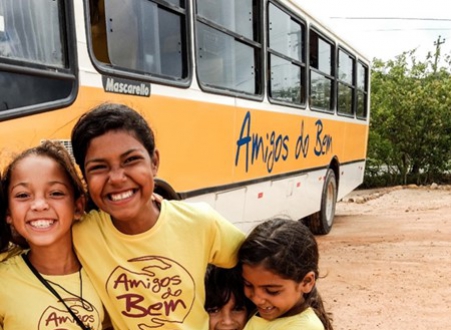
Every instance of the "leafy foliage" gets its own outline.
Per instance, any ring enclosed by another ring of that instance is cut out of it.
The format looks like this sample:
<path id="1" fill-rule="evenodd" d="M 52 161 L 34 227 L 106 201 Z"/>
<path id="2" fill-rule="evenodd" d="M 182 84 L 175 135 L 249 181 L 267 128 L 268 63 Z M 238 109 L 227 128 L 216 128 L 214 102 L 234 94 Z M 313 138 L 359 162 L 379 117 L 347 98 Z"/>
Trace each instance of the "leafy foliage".
<path id="1" fill-rule="evenodd" d="M 451 77 L 450 73 L 451 63 L 449 55 L 443 58 L 440 53 L 440 42 L 436 42 L 437 47 L 434 54 L 429 53 L 423 61 L 419 61 L 414 50 L 406 52 L 387 62 L 377 59 L 373 61 L 371 84 L 371 114 L 368 153 L 368 160 L 364 185 L 368 187 L 373 186 L 414 183 L 423 184 L 445 180 L 451 167 Z M 444 63 L 440 68 L 438 63 Z"/>

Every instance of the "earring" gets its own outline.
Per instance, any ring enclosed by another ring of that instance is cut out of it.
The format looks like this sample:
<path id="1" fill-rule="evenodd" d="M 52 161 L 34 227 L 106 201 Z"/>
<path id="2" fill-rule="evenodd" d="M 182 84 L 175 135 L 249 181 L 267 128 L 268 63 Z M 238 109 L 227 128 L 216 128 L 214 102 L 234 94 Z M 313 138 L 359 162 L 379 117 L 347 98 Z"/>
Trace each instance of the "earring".
<path id="1" fill-rule="evenodd" d="M 79 221 L 85 213 L 84 211 L 81 211 L 77 209 L 74 212 L 74 220 Z"/>

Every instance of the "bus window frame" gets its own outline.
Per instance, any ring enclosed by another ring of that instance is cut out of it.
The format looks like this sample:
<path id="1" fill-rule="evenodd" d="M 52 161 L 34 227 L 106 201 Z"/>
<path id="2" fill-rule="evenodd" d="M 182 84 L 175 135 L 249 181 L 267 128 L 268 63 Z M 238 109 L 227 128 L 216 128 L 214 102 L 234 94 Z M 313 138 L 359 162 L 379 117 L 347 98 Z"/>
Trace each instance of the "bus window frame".
<path id="1" fill-rule="evenodd" d="M 336 114 L 337 105 L 336 94 L 336 78 L 337 44 L 334 40 L 329 37 L 319 28 L 314 24 L 310 24 L 308 31 L 308 40 L 307 44 L 308 50 L 307 55 L 308 53 L 308 92 L 307 96 L 308 100 L 308 106 L 311 111 L 333 115 Z M 332 46 L 331 57 L 331 74 L 324 74 L 322 71 L 311 66 L 310 57 L 310 41 L 311 43 L 310 34 L 312 31 L 318 35 L 321 38 Z M 311 70 L 331 80 L 332 84 L 331 85 L 332 90 L 331 93 L 331 109 L 325 109 L 312 106 L 311 97 L 312 90 L 311 85 Z"/>
<path id="2" fill-rule="evenodd" d="M 264 24 L 265 42 L 264 47 L 265 57 L 266 87 L 265 91 L 270 103 L 289 107 L 303 110 L 307 109 L 309 90 L 308 81 L 309 73 L 308 75 L 309 65 L 308 59 L 309 55 L 308 51 L 309 43 L 308 34 L 309 28 L 306 20 L 288 8 L 277 0 L 270 0 L 266 3 Z M 269 29 L 269 5 L 272 4 L 285 13 L 294 21 L 303 27 L 302 36 L 304 45 L 303 46 L 302 53 L 304 61 L 293 61 L 293 59 L 285 55 L 271 49 L 269 41 L 270 36 Z M 270 89 L 271 85 L 270 81 L 271 77 L 270 72 L 270 55 L 274 55 L 300 67 L 301 71 L 301 103 L 297 104 L 292 102 L 287 102 L 271 97 Z"/>
<path id="3" fill-rule="evenodd" d="M 336 74 L 336 85 L 335 90 L 336 112 L 338 116 L 350 118 L 356 118 L 357 102 L 357 80 L 356 82 L 357 76 L 357 56 L 351 52 L 347 50 L 344 46 L 338 44 L 336 52 L 336 60 L 335 62 L 336 66 L 335 70 Z M 353 60 L 352 71 L 352 77 L 353 83 L 352 85 L 340 79 L 339 74 L 339 56 L 340 50 Z M 339 84 L 343 84 L 347 87 L 352 87 L 352 114 L 340 112 L 338 107 L 339 103 Z"/>
<path id="4" fill-rule="evenodd" d="M 256 31 L 258 42 L 251 40 L 212 21 L 205 19 L 197 14 L 197 0 L 193 0 L 193 40 L 194 58 L 196 70 L 196 79 L 199 86 L 203 92 L 219 95 L 229 96 L 257 101 L 263 101 L 266 94 L 264 82 L 266 78 L 264 69 L 266 60 L 265 59 L 265 50 L 266 46 L 264 42 L 264 9 L 261 1 L 256 1 L 258 13 L 256 15 L 259 21 L 256 25 Z M 199 76 L 198 67 L 198 45 L 197 41 L 198 23 L 199 22 L 226 34 L 227 35 L 232 37 L 236 40 L 252 47 L 256 53 L 256 66 L 255 71 L 258 77 L 255 78 L 257 92 L 253 94 L 238 91 L 224 88 L 203 83 Z"/>
<path id="5" fill-rule="evenodd" d="M 193 69 L 192 48 L 192 41 L 190 35 L 191 19 L 192 15 L 191 8 L 191 1 L 185 0 L 185 9 L 181 8 L 169 2 L 162 0 L 148 0 L 154 3 L 165 8 L 165 10 L 176 12 L 185 16 L 185 21 L 184 32 L 181 36 L 185 38 L 186 45 L 184 50 L 186 53 L 186 68 L 187 76 L 183 79 L 179 79 L 175 77 L 167 76 L 161 76 L 150 73 L 136 72 L 122 68 L 115 67 L 110 63 L 105 63 L 98 60 L 94 54 L 91 27 L 91 13 L 89 7 L 89 0 L 84 0 L 83 2 L 85 19 L 85 26 L 87 45 L 89 57 L 92 64 L 98 71 L 102 75 L 133 80 L 140 82 L 146 82 L 188 89 L 190 87 L 192 82 Z"/>
<path id="6" fill-rule="evenodd" d="M 79 73 L 75 25 L 75 13 L 72 1 L 61 1 L 63 8 L 59 15 L 62 22 L 63 30 L 62 36 L 66 41 L 62 44 L 66 57 L 66 68 L 60 68 L 53 66 L 21 60 L 5 58 L 0 58 L 0 72 L 6 72 L 22 74 L 47 78 L 54 78 L 62 80 L 72 80 L 73 84 L 72 89 L 68 97 L 63 99 L 25 106 L 13 109 L 0 111 L 0 121 L 4 121 L 17 118 L 64 108 L 69 106 L 75 102 L 78 94 L 78 83 Z"/>
<path id="7" fill-rule="evenodd" d="M 370 91 L 368 87 L 370 83 L 369 79 L 370 75 L 370 64 L 366 63 L 359 59 L 357 59 L 356 62 L 356 68 L 355 72 L 356 78 L 356 117 L 358 120 L 362 120 L 364 121 L 368 120 L 369 116 L 369 111 L 370 107 L 369 103 Z M 364 94 L 364 104 L 365 108 L 364 111 L 364 116 L 357 115 L 357 111 L 358 105 L 357 103 L 359 87 L 358 84 L 358 68 L 359 62 L 365 70 L 365 85 L 363 89 L 362 90 Z"/>

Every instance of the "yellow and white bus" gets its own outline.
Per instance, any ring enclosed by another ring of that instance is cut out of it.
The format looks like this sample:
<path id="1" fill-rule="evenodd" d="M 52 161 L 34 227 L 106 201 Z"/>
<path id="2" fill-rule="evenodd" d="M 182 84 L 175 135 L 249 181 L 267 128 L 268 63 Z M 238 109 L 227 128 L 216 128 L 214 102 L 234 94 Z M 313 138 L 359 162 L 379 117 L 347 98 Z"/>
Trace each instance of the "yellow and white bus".
<path id="1" fill-rule="evenodd" d="M 369 85 L 370 63 L 363 55 L 291 0 L 0 0 L 0 162 L 4 165 L 15 152 L 39 144 L 43 139 L 60 140 L 70 149 L 70 131 L 82 113 L 102 102 L 120 102 L 138 110 L 149 122 L 155 133 L 161 161 L 156 190 L 165 197 L 207 202 L 246 232 L 258 222 L 276 215 L 285 215 L 295 219 L 304 219 L 315 234 L 327 234 L 332 227 L 336 202 L 363 182 L 369 123 Z"/>

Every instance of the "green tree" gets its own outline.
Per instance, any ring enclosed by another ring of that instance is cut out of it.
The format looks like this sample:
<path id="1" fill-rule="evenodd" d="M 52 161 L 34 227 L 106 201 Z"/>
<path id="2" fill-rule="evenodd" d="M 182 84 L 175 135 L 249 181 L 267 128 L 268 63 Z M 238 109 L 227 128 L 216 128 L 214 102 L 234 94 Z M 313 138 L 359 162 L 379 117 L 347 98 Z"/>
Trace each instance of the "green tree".
<path id="1" fill-rule="evenodd" d="M 449 170 L 451 150 L 451 91 L 450 60 L 449 56 L 441 59 L 439 37 L 435 53 L 429 53 L 423 62 L 416 59 L 416 50 L 406 52 L 387 62 L 377 59 L 373 61 L 371 85 L 371 116 L 368 155 L 367 180 L 378 176 L 384 172 L 384 184 L 428 183 L 438 180 Z M 440 68 L 437 63 L 444 63 Z"/>

